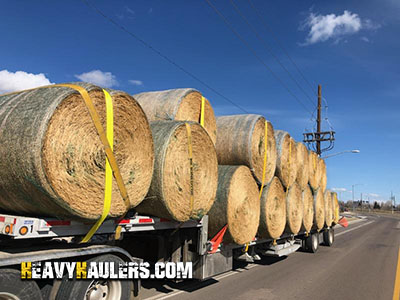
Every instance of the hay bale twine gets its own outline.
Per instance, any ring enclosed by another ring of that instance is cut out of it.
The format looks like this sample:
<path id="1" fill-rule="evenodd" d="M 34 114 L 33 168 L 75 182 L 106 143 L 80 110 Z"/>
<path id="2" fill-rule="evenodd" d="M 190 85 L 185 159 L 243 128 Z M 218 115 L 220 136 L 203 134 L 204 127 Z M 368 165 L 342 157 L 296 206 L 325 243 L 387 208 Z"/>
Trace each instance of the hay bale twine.
<path id="1" fill-rule="evenodd" d="M 103 210 L 106 158 L 104 148 L 83 100 L 79 93 L 70 88 L 54 86 L 0 96 L 0 157 L 0 207 L 2 211 L 35 216 L 50 216 L 62 218 L 72 218 L 95 219 L 99 218 Z M 114 120 L 114 152 L 130 201 L 130 206 L 134 207 L 142 201 L 150 185 L 154 161 L 153 145 L 150 128 L 146 116 L 138 103 L 129 95 L 124 92 L 109 90 L 113 100 Z M 106 128 L 106 119 L 105 98 L 102 89 L 93 85 L 82 83 L 75 83 L 87 89 L 99 115 L 103 128 Z M 109 217 L 119 217 L 127 211 L 114 178 L 113 181 L 112 199 Z"/>
<path id="2" fill-rule="evenodd" d="M 333 204 L 331 192 L 332 191 L 326 190 L 324 194 L 324 199 L 325 217 L 325 223 L 328 227 L 332 226 L 333 218 Z"/>
<path id="3" fill-rule="evenodd" d="M 319 231 L 323 229 L 324 228 L 325 220 L 325 209 L 324 198 L 324 194 L 321 189 L 317 189 L 319 190 L 314 191 L 314 223 L 313 228 Z"/>
<path id="4" fill-rule="evenodd" d="M 297 142 L 296 145 L 298 169 L 296 180 L 299 184 L 302 190 L 310 188 L 309 187 L 308 183 L 309 179 L 309 159 L 308 150 L 304 144 L 300 142 Z"/>
<path id="5" fill-rule="evenodd" d="M 314 200 L 311 189 L 308 185 L 302 192 L 303 212 L 303 218 L 302 229 L 307 232 L 308 232 L 312 229 L 314 218 Z"/>
<path id="6" fill-rule="evenodd" d="M 313 151 L 309 151 L 308 155 L 309 161 L 309 184 L 313 191 L 315 191 L 319 188 L 320 184 L 320 175 L 319 170 L 320 172 L 319 163 L 319 159 L 317 154 Z"/>
<path id="7" fill-rule="evenodd" d="M 193 203 L 191 203 L 191 178 L 189 154 L 188 132 L 185 122 L 179 121 L 156 121 L 150 123 L 153 136 L 155 151 L 155 169 L 149 192 L 146 198 L 136 209 L 139 213 L 170 219 L 182 222 L 192 219 L 199 219 L 207 214 L 214 201 L 216 193 L 218 178 L 217 174 L 218 170 L 217 159 L 214 146 L 207 132 L 198 123 L 188 122 L 191 132 L 191 136 L 193 168 Z"/>
<path id="8" fill-rule="evenodd" d="M 333 218 L 333 222 L 334 224 L 338 224 L 340 217 L 340 209 L 339 202 L 337 197 L 337 193 L 335 192 L 333 192 L 331 193 L 332 197 L 332 202 Z"/>
<path id="9" fill-rule="evenodd" d="M 260 203 L 258 187 L 248 167 L 244 166 L 227 166 L 218 166 L 218 185 L 217 196 L 213 206 L 209 212 L 209 237 L 213 237 L 224 225 L 228 224 L 228 230 L 224 237 L 224 242 L 234 242 L 237 244 L 244 244 L 250 242 L 256 235 L 259 223 L 260 215 Z"/>
<path id="10" fill-rule="evenodd" d="M 275 135 L 277 151 L 277 157 L 276 174 L 279 178 L 285 188 L 289 188 L 295 181 L 297 176 L 298 167 L 297 158 L 296 144 L 294 140 L 287 132 L 280 130 L 275 130 Z"/>
<path id="11" fill-rule="evenodd" d="M 317 172 L 320 177 L 320 188 L 324 191 L 326 190 L 327 182 L 327 176 L 326 165 L 324 160 L 320 158 L 318 163 L 318 167 L 319 171 Z"/>
<path id="12" fill-rule="evenodd" d="M 261 184 L 263 173 L 265 146 L 265 122 L 267 122 L 267 151 L 265 175 L 264 185 L 269 183 L 274 175 L 276 166 L 276 160 L 277 154 L 273 127 L 271 123 L 265 120 L 264 116 L 251 114 L 238 115 L 217 117 L 216 121 L 217 127 L 217 137 L 216 148 L 219 165 L 245 165 L 249 167 L 255 177 L 257 182 Z"/>
<path id="13" fill-rule="evenodd" d="M 303 213 L 302 192 L 300 187 L 298 183 L 294 182 L 287 192 L 286 199 L 286 215 L 287 219 L 286 226 L 286 233 L 297 234 L 300 230 L 302 225 Z"/>
<path id="14" fill-rule="evenodd" d="M 264 187 L 260 201 L 261 201 L 260 222 L 259 226 L 258 233 L 262 238 L 268 238 L 277 239 L 281 236 L 285 229 L 286 221 L 286 205 L 285 192 L 283 187 L 278 177 L 274 177 L 268 185 Z"/>
<path id="15" fill-rule="evenodd" d="M 160 91 L 147 92 L 134 95 L 134 97 L 140 104 L 148 117 L 149 121 L 167 120 L 186 121 L 191 121 L 200 123 L 201 112 L 202 94 L 197 90 L 190 88 L 178 88 L 180 89 L 175 89 Z M 205 98 L 204 113 L 204 126 L 215 146 L 216 138 L 216 122 L 213 109 L 209 101 Z"/>

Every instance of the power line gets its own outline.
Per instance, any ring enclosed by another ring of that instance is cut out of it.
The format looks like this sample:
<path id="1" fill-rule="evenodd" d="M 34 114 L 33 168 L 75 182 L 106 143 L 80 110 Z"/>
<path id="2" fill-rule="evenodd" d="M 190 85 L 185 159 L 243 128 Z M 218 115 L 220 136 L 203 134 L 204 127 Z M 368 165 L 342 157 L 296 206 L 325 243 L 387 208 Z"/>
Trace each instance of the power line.
<path id="1" fill-rule="evenodd" d="M 258 32 L 255 28 L 249 21 L 239 8 L 235 3 L 234 0 L 230 0 L 230 2 L 233 7 L 236 11 L 241 17 L 251 30 L 256 36 L 258 40 L 262 43 L 264 47 L 270 54 L 286 72 L 289 76 L 312 104 L 314 106 L 315 106 L 314 102 L 308 94 L 298 82 L 291 73 L 282 63 L 279 58 L 275 55 L 271 48 Z"/>
<path id="2" fill-rule="evenodd" d="M 275 35 L 273 31 L 266 23 L 259 12 L 257 8 L 256 8 L 251 0 L 248 0 L 249 3 L 252 8 L 255 12 L 261 23 L 263 23 L 264 27 L 271 33 L 272 37 L 295 67 L 296 69 L 303 79 L 309 86 L 313 92 L 314 94 L 314 89 L 308 80 L 295 62 L 291 57 L 286 50 L 279 41 L 279 40 Z"/>
<path id="3" fill-rule="evenodd" d="M 249 114 L 249 112 L 233 101 L 229 98 L 225 96 L 218 91 L 207 83 L 183 67 L 177 63 L 157 49 L 155 48 L 137 35 L 128 30 L 126 27 L 117 22 L 113 19 L 105 14 L 98 8 L 86 0 L 81 0 L 84 4 L 110 22 L 115 26 L 129 35 L 138 41 L 143 45 L 148 48 L 174 66 L 189 76 L 193 79 L 197 81 L 210 90 L 242 111 Z"/>
<path id="4" fill-rule="evenodd" d="M 318 94 L 314 89 L 312 85 L 301 70 L 294 60 L 289 54 L 287 50 L 285 48 L 280 42 L 278 38 L 270 27 L 264 20 L 264 19 L 259 11 L 255 6 L 252 0 L 248 0 L 250 6 L 253 10 L 257 16 L 260 21 L 269 32 L 277 44 L 281 49 L 286 56 L 291 62 L 293 64 L 297 71 L 303 79 L 308 85 L 312 91 L 313 94 L 318 95 Z M 326 115 L 327 115 L 328 103 L 325 97 L 322 97 L 325 103 Z M 325 119 L 330 127 L 332 130 L 333 128 L 329 121 L 328 117 L 325 118 Z"/>
<path id="5" fill-rule="evenodd" d="M 287 86 L 268 66 L 257 54 L 255 51 L 239 33 L 233 28 L 231 24 L 226 18 L 209 0 L 205 0 L 208 4 L 217 14 L 224 22 L 227 26 L 232 32 L 248 49 L 260 62 L 280 83 L 296 100 L 306 111 L 310 113 L 310 115 L 312 114 L 306 106 L 300 100 Z"/>

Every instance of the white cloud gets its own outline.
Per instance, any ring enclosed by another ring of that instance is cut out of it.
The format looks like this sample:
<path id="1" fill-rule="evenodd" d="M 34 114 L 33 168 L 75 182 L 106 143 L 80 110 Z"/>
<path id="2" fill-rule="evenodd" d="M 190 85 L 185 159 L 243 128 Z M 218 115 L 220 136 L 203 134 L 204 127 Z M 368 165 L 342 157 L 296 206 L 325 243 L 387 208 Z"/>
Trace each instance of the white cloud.
<path id="1" fill-rule="evenodd" d="M 114 75 L 110 72 L 103 72 L 99 70 L 93 70 L 91 71 L 86 73 L 78 74 L 80 75 L 75 75 L 75 77 L 82 81 L 88 82 L 102 87 L 106 87 L 109 88 L 114 86 L 118 86 L 118 81 L 116 80 L 116 76 Z"/>
<path id="2" fill-rule="evenodd" d="M 361 40 L 368 43 L 369 42 L 371 41 L 366 37 L 365 38 L 364 36 L 360 38 Z"/>
<path id="3" fill-rule="evenodd" d="M 37 74 L 29 73 L 22 71 L 10 72 L 7 70 L 0 70 L 0 93 L 6 93 L 11 92 L 43 86 L 52 84 L 48 78 L 42 73 Z"/>
<path id="4" fill-rule="evenodd" d="M 381 26 L 373 23 L 370 19 L 363 20 L 355 13 L 345 10 L 342 15 L 329 14 L 327 15 L 322 15 L 311 13 L 300 28 L 309 28 L 309 33 L 303 45 L 308 45 L 333 39 L 337 42 L 341 40 L 345 36 L 354 34 L 363 29 L 368 30 L 376 30 Z"/>
<path id="5" fill-rule="evenodd" d="M 140 80 L 129 80 L 129 84 L 130 83 L 134 85 L 139 86 L 143 85 L 143 82 Z"/>
<path id="6" fill-rule="evenodd" d="M 345 192 L 348 190 L 345 188 L 332 188 L 331 190 L 338 192 Z"/>

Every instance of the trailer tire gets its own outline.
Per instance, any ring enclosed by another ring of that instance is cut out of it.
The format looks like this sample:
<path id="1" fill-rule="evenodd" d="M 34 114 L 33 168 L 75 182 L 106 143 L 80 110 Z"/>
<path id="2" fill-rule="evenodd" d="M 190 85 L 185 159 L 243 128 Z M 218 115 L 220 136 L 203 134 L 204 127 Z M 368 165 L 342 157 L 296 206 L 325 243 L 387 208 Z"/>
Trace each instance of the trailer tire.
<path id="1" fill-rule="evenodd" d="M 63 278 L 56 297 L 56 300 L 66 300 L 71 299 L 82 300 L 89 299 L 94 296 L 93 293 L 99 293 L 103 295 L 100 299 L 109 300 L 109 299 L 116 300 L 129 300 L 131 295 L 132 287 L 132 281 L 126 280 L 85 280 L 69 280 L 65 277 Z M 117 256 L 109 254 L 99 256 L 89 260 L 86 262 L 99 262 L 104 261 L 109 262 L 113 262 L 116 269 L 114 273 L 118 273 L 117 269 L 120 263 L 125 263 L 122 259 Z"/>
<path id="2" fill-rule="evenodd" d="M 309 236 L 305 238 L 305 243 L 307 251 L 311 253 L 316 253 L 319 247 L 319 233 L 312 233 L 314 234 L 309 234 Z"/>
<path id="3" fill-rule="evenodd" d="M 41 300 L 42 298 L 41 292 L 38 286 L 35 281 L 25 281 L 21 280 L 21 275 L 20 271 L 12 269 L 0 269 L 0 299 L 14 299 L 27 300 L 36 299 Z"/>
<path id="4" fill-rule="evenodd" d="M 333 228 L 329 228 L 323 232 L 323 237 L 324 245 L 330 247 L 334 242 L 334 232 Z"/>

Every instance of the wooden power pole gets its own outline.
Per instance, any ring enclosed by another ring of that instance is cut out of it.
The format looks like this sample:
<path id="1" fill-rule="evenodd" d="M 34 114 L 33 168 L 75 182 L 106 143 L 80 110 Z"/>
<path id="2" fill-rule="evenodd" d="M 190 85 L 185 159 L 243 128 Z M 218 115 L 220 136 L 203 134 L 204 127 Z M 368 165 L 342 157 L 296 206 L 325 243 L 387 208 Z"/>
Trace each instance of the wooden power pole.
<path id="1" fill-rule="evenodd" d="M 319 133 L 321 132 L 321 85 L 318 85 L 318 96 L 317 115 L 317 121 L 316 119 L 317 124 L 317 128 L 316 143 L 316 151 L 318 155 L 321 155 L 321 144 L 320 137 Z"/>
<path id="2" fill-rule="evenodd" d="M 322 120 L 321 115 L 322 105 L 321 101 L 322 97 L 321 92 L 321 85 L 318 85 L 318 92 L 317 115 L 316 122 L 317 128 L 316 126 L 317 132 L 312 132 L 304 133 L 304 138 L 303 142 L 308 144 L 308 147 L 312 149 L 320 156 L 322 152 L 327 151 L 332 149 L 334 145 L 335 135 L 335 131 L 321 131 L 321 126 Z M 321 142 L 329 142 L 329 146 L 322 149 L 321 146 Z"/>

